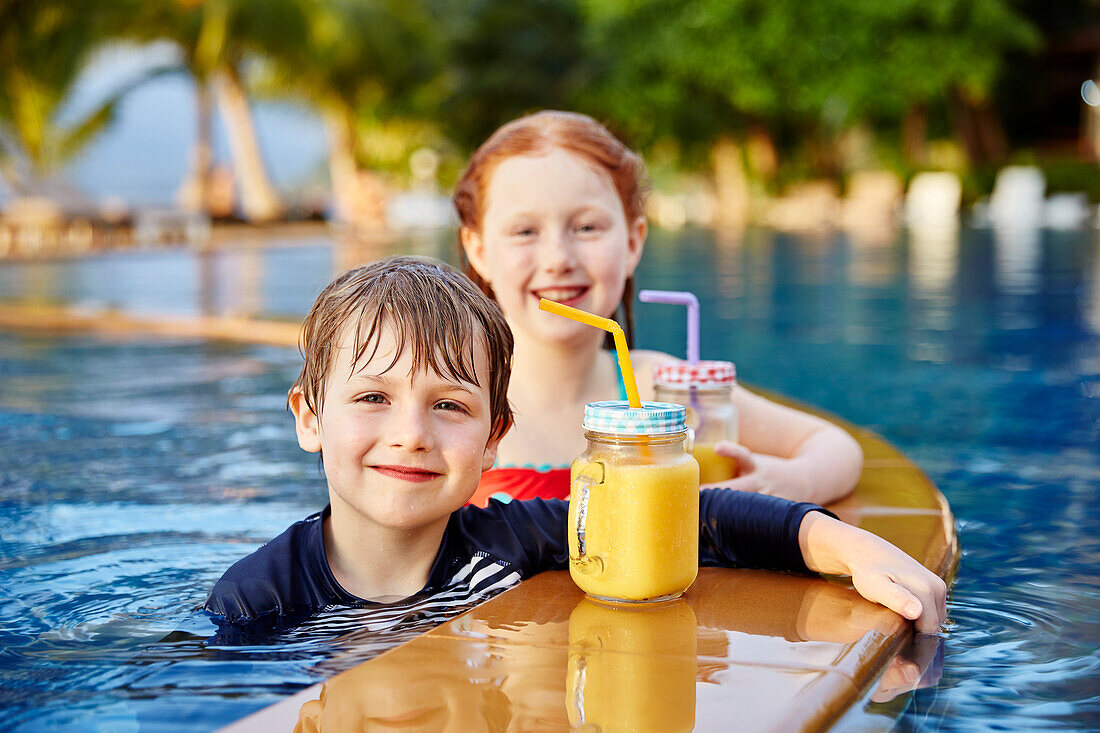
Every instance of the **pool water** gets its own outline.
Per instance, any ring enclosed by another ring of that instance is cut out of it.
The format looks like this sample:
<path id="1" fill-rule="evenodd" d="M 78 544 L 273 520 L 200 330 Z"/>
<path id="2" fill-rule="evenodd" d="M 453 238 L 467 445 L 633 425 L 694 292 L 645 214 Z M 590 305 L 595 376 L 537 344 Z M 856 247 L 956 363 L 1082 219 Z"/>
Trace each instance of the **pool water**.
<path id="1" fill-rule="evenodd" d="M 1096 232 L 999 233 L 964 228 L 961 233 L 910 233 L 876 245 L 839 235 L 809 238 L 756 230 L 734 243 L 704 231 L 654 232 L 637 282 L 643 287 L 694 290 L 703 304 L 703 357 L 734 359 L 741 379 L 807 401 L 880 432 L 920 464 L 946 494 L 956 515 L 963 554 L 949 607 L 942 676 L 935 685 L 844 719 L 848 729 L 894 728 L 905 731 L 1100 728 L 1100 516 L 1100 246 Z M 195 609 L 224 568 L 326 501 L 315 458 L 298 450 L 283 398 L 300 365 L 295 349 L 173 340 L 148 341 L 0 333 L 0 598 L 0 716 L 11 730 L 211 730 L 333 673 L 348 650 L 361 659 L 418 631 L 414 623 L 380 639 L 319 638 L 233 649 L 205 644 L 215 626 Z M 448 234 L 350 254 L 330 242 L 286 243 L 200 255 L 185 251 L 106 255 L 91 260 L 0 264 L 0 298 L 62 302 L 143 312 L 247 311 L 267 317 L 299 318 L 339 264 L 402 249 L 451 258 Z M 638 345 L 681 353 L 684 317 L 679 309 L 639 303 Z"/>

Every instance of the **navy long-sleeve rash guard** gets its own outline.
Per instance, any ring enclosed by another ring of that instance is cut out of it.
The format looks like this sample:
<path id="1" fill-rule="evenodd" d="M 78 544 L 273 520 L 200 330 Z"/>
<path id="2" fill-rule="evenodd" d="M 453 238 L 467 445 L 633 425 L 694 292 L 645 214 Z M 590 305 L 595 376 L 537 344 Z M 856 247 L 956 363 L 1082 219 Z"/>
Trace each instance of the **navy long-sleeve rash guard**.
<path id="1" fill-rule="evenodd" d="M 420 605 L 430 615 L 434 606 L 439 612 L 489 597 L 542 571 L 568 568 L 568 548 L 566 531 L 568 502 L 538 499 L 506 503 L 491 501 L 487 508 L 467 506 L 452 513 L 425 587 L 412 598 L 401 602 L 402 609 Z M 341 607 L 386 607 L 348 594 L 334 578 L 326 558 L 321 523 L 331 510 L 326 509 L 298 522 L 254 552 L 233 565 L 216 584 L 203 607 L 227 624 L 245 626 L 261 620 L 281 626 Z M 770 496 L 719 489 L 700 491 L 700 566 L 743 567 L 808 572 L 799 548 L 798 529 L 808 511 L 828 512 L 817 505 L 793 502 Z"/>

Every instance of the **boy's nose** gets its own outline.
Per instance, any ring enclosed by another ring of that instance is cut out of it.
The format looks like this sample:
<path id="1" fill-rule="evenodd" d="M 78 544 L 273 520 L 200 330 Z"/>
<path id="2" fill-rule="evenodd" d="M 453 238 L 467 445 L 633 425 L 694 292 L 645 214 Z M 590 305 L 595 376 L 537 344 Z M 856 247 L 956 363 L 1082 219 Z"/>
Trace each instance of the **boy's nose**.
<path id="1" fill-rule="evenodd" d="M 390 427 L 391 445 L 409 451 L 427 451 L 432 449 L 433 444 L 429 420 L 421 409 L 410 409 L 395 411 Z"/>

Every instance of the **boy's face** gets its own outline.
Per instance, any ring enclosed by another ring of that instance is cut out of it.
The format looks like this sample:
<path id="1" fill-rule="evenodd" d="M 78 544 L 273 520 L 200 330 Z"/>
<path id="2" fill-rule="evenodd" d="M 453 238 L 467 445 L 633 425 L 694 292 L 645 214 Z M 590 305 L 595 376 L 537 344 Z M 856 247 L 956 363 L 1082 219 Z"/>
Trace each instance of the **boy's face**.
<path id="1" fill-rule="evenodd" d="M 387 371 L 396 349 L 392 327 L 382 326 L 378 348 L 372 359 L 351 372 L 355 334 L 352 327 L 346 328 L 327 376 L 320 420 L 309 410 L 299 392 L 290 397 L 300 446 L 308 452 L 321 451 L 334 511 L 340 503 L 370 522 L 390 528 L 413 529 L 432 524 L 464 505 L 477 487 L 482 472 L 493 465 L 499 439 L 490 439 L 491 427 L 488 363 L 484 348 L 475 348 L 475 373 L 483 386 L 442 377 L 429 369 L 412 372 L 412 350 L 407 348 Z"/>

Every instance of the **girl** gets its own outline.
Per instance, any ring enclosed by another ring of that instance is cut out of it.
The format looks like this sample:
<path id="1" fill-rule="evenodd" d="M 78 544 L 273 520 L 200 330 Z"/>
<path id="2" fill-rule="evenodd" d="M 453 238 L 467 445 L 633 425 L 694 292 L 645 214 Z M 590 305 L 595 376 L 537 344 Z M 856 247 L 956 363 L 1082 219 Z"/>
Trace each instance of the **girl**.
<path id="1" fill-rule="evenodd" d="M 592 118 L 576 113 L 545 111 L 512 121 L 496 131 L 474 154 L 453 196 L 460 219 L 460 243 L 468 263 L 467 273 L 501 306 L 516 341 L 509 398 L 517 418 L 513 430 L 500 442 L 497 466 L 484 474 L 472 502 L 484 506 L 489 498 L 567 498 L 569 493 L 569 464 L 586 446 L 580 427 L 586 402 L 625 398 L 617 363 L 599 330 L 538 310 L 539 298 L 545 298 L 618 320 L 632 339 L 633 274 L 641 258 L 648 229 L 643 210 L 643 165 L 641 159 Z M 862 470 L 862 453 L 856 441 L 838 426 L 736 387 L 732 398 L 739 411 L 740 444 L 718 443 L 718 452 L 736 460 L 740 475 L 720 486 L 824 504 L 846 495 L 854 486 Z M 652 365 L 675 358 L 655 351 L 631 350 L 642 400 L 653 400 Z"/>

